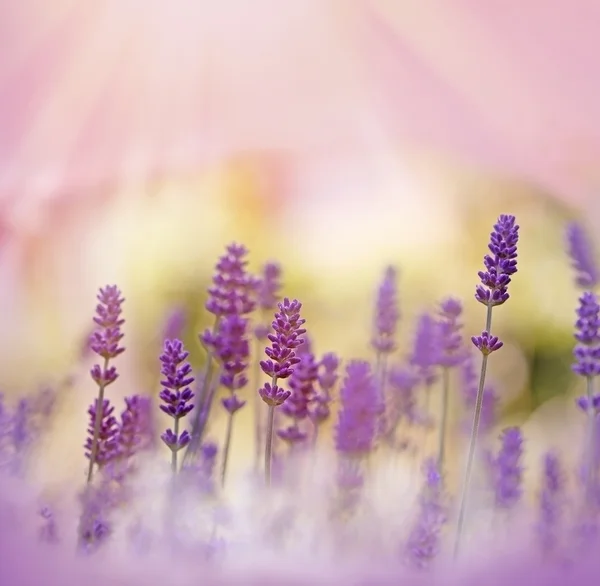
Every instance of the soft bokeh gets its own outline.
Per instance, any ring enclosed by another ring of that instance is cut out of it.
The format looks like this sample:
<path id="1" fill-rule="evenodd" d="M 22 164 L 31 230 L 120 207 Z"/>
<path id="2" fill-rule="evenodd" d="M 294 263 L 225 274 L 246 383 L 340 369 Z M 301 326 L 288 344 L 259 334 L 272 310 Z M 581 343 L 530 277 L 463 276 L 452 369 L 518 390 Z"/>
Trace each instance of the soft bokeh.
<path id="1" fill-rule="evenodd" d="M 467 302 L 467 331 L 481 331 L 483 316 L 471 297 L 492 222 L 500 212 L 516 214 L 524 234 L 511 306 L 498 312 L 497 324 L 507 343 L 490 374 L 501 382 L 503 421 L 526 421 L 532 438 L 550 421 L 575 417 L 569 368 L 573 309 L 576 298 L 564 250 L 563 233 L 565 219 L 582 213 L 592 228 L 600 218 L 597 192 L 600 151 L 599 66 L 595 49 L 600 9 L 592 0 L 581 0 L 576 9 L 558 0 L 523 2 L 336 0 L 273 1 L 127 0 L 100 2 L 9 0 L 0 6 L 0 233 L 1 385 L 9 396 L 69 380 L 43 472 L 79 474 L 84 417 L 94 391 L 79 356 L 90 327 L 97 287 L 115 281 L 126 295 L 126 346 L 117 393 L 156 392 L 157 356 L 166 317 L 174 306 L 187 308 L 186 338 L 197 366 L 204 360 L 195 335 L 206 323 L 202 305 L 214 262 L 228 241 L 242 241 L 251 249 L 253 269 L 272 258 L 285 266 L 285 292 L 301 298 L 319 352 L 337 349 L 345 357 L 366 356 L 374 292 L 386 263 L 399 265 L 404 341 L 410 340 L 416 312 L 451 292 Z M 243 433 L 237 434 L 235 452 L 245 457 Z M 559 429 L 571 438 L 571 425 Z"/>

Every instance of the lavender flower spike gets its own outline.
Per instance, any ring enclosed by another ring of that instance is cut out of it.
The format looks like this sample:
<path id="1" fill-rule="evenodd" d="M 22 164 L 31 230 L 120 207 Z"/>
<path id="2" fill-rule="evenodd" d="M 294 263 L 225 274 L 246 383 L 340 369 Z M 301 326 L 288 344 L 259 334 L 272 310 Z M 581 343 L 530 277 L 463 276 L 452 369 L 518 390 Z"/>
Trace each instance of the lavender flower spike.
<path id="1" fill-rule="evenodd" d="M 193 408 L 191 401 L 194 395 L 189 385 L 193 383 L 192 369 L 187 360 L 188 354 L 185 350 L 181 341 L 177 339 L 173 340 L 166 340 L 164 344 L 164 350 L 160 357 L 162 365 L 161 373 L 166 378 L 161 382 L 163 389 L 158 396 L 163 402 L 160 409 L 174 419 L 173 429 L 167 429 L 160 437 L 171 451 L 171 468 L 173 473 L 177 473 L 177 457 L 178 451 L 186 447 L 190 441 L 190 436 L 187 431 L 179 432 L 180 420 L 188 414 Z"/>
<path id="2" fill-rule="evenodd" d="M 513 215 L 501 215 L 493 228 L 488 247 L 491 253 L 484 256 L 485 271 L 479 271 L 480 284 L 476 286 L 475 299 L 487 307 L 485 328 L 481 335 L 472 337 L 472 342 L 480 351 L 482 355 L 481 369 L 470 439 L 466 467 L 461 494 L 454 550 L 454 554 L 458 556 L 467 507 L 468 496 L 481 418 L 488 356 L 493 352 L 501 348 L 502 342 L 491 333 L 492 313 L 493 307 L 503 304 L 509 299 L 508 288 L 512 277 L 517 271 L 517 245 L 519 237 L 519 228 Z"/>
<path id="3" fill-rule="evenodd" d="M 299 301 L 285 298 L 283 302 L 278 304 L 278 310 L 272 323 L 274 333 L 267 336 L 272 345 L 264 350 L 269 360 L 259 362 L 264 373 L 271 377 L 271 383 L 266 383 L 259 391 L 259 395 L 269 407 L 265 453 L 265 477 L 267 485 L 270 485 L 271 479 L 272 449 L 274 421 L 274 408 L 287 400 L 291 393 L 278 387 L 277 380 L 288 378 L 293 372 L 300 359 L 296 354 L 296 350 L 305 340 L 301 337 L 307 332 L 302 326 L 306 321 L 299 316 L 302 305 Z"/>
<path id="4" fill-rule="evenodd" d="M 594 462 L 596 449 L 594 439 L 594 429 L 597 410 L 597 406 L 600 400 L 600 396 L 595 393 L 594 385 L 596 377 L 600 374 L 600 305 L 595 294 L 590 292 L 584 292 L 579 300 L 580 304 L 577 313 L 575 338 L 577 342 L 573 352 L 575 360 L 572 368 L 575 373 L 586 378 L 586 396 L 578 399 L 579 406 L 587 413 L 585 455 L 586 485 L 587 491 L 591 491 L 594 478 Z"/>
<path id="5" fill-rule="evenodd" d="M 450 369 L 464 361 L 466 355 L 463 348 L 463 341 L 461 333 L 462 325 L 459 320 L 463 309 L 460 301 L 452 298 L 446 298 L 440 305 L 438 324 L 438 338 L 439 350 L 437 360 L 438 365 L 442 367 L 442 403 L 438 444 L 438 467 L 442 470 L 444 461 L 450 387 Z"/>
<path id="6" fill-rule="evenodd" d="M 545 554 L 550 554 L 556 549 L 561 531 L 563 499 L 564 482 L 563 473 L 560 461 L 557 455 L 551 452 L 545 455 L 543 462 L 543 470 L 542 487 L 539 496 L 539 519 L 537 530 L 540 541 L 540 547 Z"/>
<path id="7" fill-rule="evenodd" d="M 523 453 L 523 439 L 521 431 L 518 427 L 510 427 L 503 431 L 501 437 L 501 447 L 495 462 L 495 503 L 498 508 L 505 509 L 509 509 L 515 506 L 521 497 L 523 489 L 522 485 L 523 475 L 523 468 L 521 464 L 521 460 Z"/>
<path id="8" fill-rule="evenodd" d="M 600 274 L 594 254 L 593 245 L 584 229 L 582 225 L 577 222 L 571 222 L 567 227 L 566 236 L 568 252 L 572 266 L 576 273 L 576 282 L 578 286 L 587 289 L 593 289 L 600 283 Z"/>
<path id="9" fill-rule="evenodd" d="M 377 420 L 382 408 L 376 383 L 373 377 L 369 363 L 362 360 L 350 361 L 346 368 L 346 374 L 340 394 L 341 407 L 335 432 L 335 446 L 338 453 L 354 457 L 366 456 L 373 447 L 377 429 Z"/>
<path id="10" fill-rule="evenodd" d="M 378 290 L 375 315 L 374 319 L 372 345 L 378 355 L 392 353 L 396 348 L 396 333 L 398 321 L 400 317 L 398 306 L 398 296 L 396 280 L 397 278 L 397 271 L 393 266 L 389 266 L 385 272 L 383 280 Z"/>
<path id="11" fill-rule="evenodd" d="M 87 478 L 88 483 L 92 481 L 94 465 L 97 461 L 98 439 L 101 428 L 103 411 L 100 407 L 104 402 L 104 391 L 106 387 L 117 379 L 118 375 L 114 366 L 109 368 L 109 361 L 123 352 L 124 348 L 119 345 L 123 335 L 120 328 L 125 323 L 121 316 L 123 299 L 119 290 L 115 285 L 102 288 L 97 296 L 99 303 L 96 308 L 96 315 L 93 320 L 99 328 L 92 334 L 90 342 L 90 349 L 98 355 L 103 358 L 103 365 L 95 364 L 91 370 L 91 376 L 98 386 L 98 395 L 96 404 L 95 417 L 91 438 L 88 473 Z"/>
<path id="12" fill-rule="evenodd" d="M 280 298 L 282 268 L 277 262 L 268 262 L 262 266 L 261 273 L 256 285 L 256 296 L 257 306 L 260 311 L 258 322 L 254 329 L 256 355 L 260 354 L 262 346 L 266 340 L 270 329 L 268 323 L 268 316 L 272 315 Z M 263 447 L 263 435 L 265 408 L 258 394 L 254 394 L 253 400 L 254 414 L 254 468 L 258 471 Z M 254 361 L 253 378 L 253 386 L 257 389 L 260 385 L 260 365 L 258 361 Z"/>
<path id="13" fill-rule="evenodd" d="M 410 565 L 418 569 L 425 569 L 431 565 L 441 550 L 441 532 L 447 520 L 447 506 L 445 502 L 442 477 L 435 461 L 431 459 L 426 461 L 424 465 L 425 483 L 420 496 L 419 513 L 415 523 L 409 535 L 406 550 L 407 555 Z"/>
<path id="14" fill-rule="evenodd" d="M 227 246 L 224 254 L 219 258 L 212 281 L 212 285 L 208 290 L 209 297 L 206 303 L 206 309 L 215 316 L 213 328 L 207 330 L 200 336 L 200 340 L 207 350 L 206 372 L 199 395 L 199 404 L 203 405 L 204 409 L 197 409 L 193 418 L 191 440 L 185 453 L 184 462 L 190 459 L 196 455 L 202 442 L 202 428 L 204 417 L 211 409 L 213 396 L 210 392 L 214 367 L 213 359 L 219 340 L 221 321 L 230 316 L 243 316 L 252 312 L 256 305 L 253 295 L 257 285 L 256 279 L 246 271 L 248 251 L 245 246 L 232 243 Z"/>

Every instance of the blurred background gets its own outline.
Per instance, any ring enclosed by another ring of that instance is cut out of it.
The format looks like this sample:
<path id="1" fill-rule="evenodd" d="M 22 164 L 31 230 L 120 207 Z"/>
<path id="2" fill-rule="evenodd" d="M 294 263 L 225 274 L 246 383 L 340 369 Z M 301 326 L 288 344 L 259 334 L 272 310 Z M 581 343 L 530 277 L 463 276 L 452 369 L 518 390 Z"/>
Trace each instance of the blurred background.
<path id="1" fill-rule="evenodd" d="M 273 258 L 284 264 L 285 293 L 301 298 L 318 353 L 337 349 L 344 358 L 367 355 L 374 292 L 387 263 L 399 266 L 403 336 L 410 341 L 416 313 L 450 293 L 466 301 L 468 333 L 481 331 L 484 319 L 472 296 L 492 224 L 499 213 L 514 213 L 521 224 L 520 259 L 510 302 L 497 312 L 497 329 L 508 343 L 491 370 L 499 384 L 504 418 L 534 423 L 548 417 L 569 417 L 574 381 L 570 373 L 571 327 L 577 295 L 564 249 L 564 223 L 581 216 L 594 237 L 600 220 L 600 63 L 597 58 L 600 5 L 592 0 L 571 4 L 557 0 L 288 0 L 169 0 L 5 0 L 0 7 L 0 242 L 0 384 L 9 398 L 48 385 L 59 388 L 69 376 L 70 387 L 60 394 L 62 445 L 82 442 L 86 408 L 95 393 L 80 353 L 90 329 L 97 287 L 116 282 L 125 294 L 126 347 L 114 393 L 154 392 L 158 355 L 167 317 L 179 307 L 186 311 L 184 336 L 197 366 L 204 360 L 195 336 L 208 322 L 202 306 L 215 261 L 228 241 L 244 242 L 251 251 L 252 269 Z"/>

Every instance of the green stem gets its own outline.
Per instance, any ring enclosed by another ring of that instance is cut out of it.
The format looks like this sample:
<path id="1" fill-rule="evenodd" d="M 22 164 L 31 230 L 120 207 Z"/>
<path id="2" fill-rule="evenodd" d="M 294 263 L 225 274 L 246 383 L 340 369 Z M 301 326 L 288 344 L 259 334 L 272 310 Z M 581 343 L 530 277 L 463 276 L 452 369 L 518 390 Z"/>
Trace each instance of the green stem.
<path id="1" fill-rule="evenodd" d="M 173 475 L 177 474 L 178 454 L 178 450 L 176 445 L 172 450 L 171 459 L 171 470 Z M 176 439 L 180 438 L 179 437 L 179 418 L 175 418 L 174 421 L 174 429 L 173 429 Z"/>
<path id="2" fill-rule="evenodd" d="M 229 413 L 227 425 L 226 435 L 223 450 L 223 455 L 221 473 L 221 486 L 224 487 L 229 456 L 231 442 L 232 438 L 233 424 L 233 414 Z"/>
<path id="3" fill-rule="evenodd" d="M 438 456 L 437 460 L 440 473 L 442 472 L 445 454 L 445 445 L 447 429 L 449 396 L 450 378 L 450 368 L 444 367 L 442 373 L 442 402 L 441 417 L 438 450 Z"/>
<path id="4" fill-rule="evenodd" d="M 98 394 L 96 406 L 96 410 L 93 435 L 87 477 L 87 484 L 92 482 L 94 465 L 97 458 L 99 443 L 99 437 L 102 419 L 103 411 L 104 392 L 106 385 L 103 379 L 108 368 L 109 358 L 105 358 L 103 368 L 101 381 L 98 386 Z"/>
<path id="5" fill-rule="evenodd" d="M 183 459 L 184 464 L 188 463 L 197 453 L 201 443 L 202 437 L 201 430 L 203 413 L 206 408 L 210 409 L 210 405 L 205 404 L 207 398 L 209 394 L 211 380 L 213 375 L 214 364 L 212 351 L 207 350 L 207 366 L 200 394 L 198 398 L 197 407 L 194 413 L 194 420 L 192 424 L 191 434 L 191 440 L 186 449 Z M 212 331 L 213 335 L 216 334 L 220 321 L 219 317 L 216 316 Z"/>
<path id="6" fill-rule="evenodd" d="M 258 471 L 262 448 L 262 444 L 263 402 L 258 392 L 254 392 L 254 397 L 254 469 Z M 255 357 L 253 367 L 253 375 L 254 381 L 253 388 L 258 390 L 260 379 L 260 361 L 258 360 L 261 343 L 257 338 L 255 341 Z"/>
<path id="7" fill-rule="evenodd" d="M 459 513 L 457 523 L 454 547 L 454 558 L 458 556 L 465 523 L 466 513 L 468 501 L 469 490 L 471 482 L 475 453 L 481 417 L 486 373 L 487 367 L 488 355 L 483 353 L 479 384 L 476 399 L 475 410 L 469 443 L 469 447 L 466 466 L 460 500 Z M 491 334 L 492 304 L 487 306 L 486 325 L 486 331 Z"/>
<path id="8" fill-rule="evenodd" d="M 268 410 L 268 414 L 265 447 L 265 480 L 266 486 L 271 487 L 271 476 L 273 439 L 274 431 L 274 414 L 275 408 L 273 405 L 269 405 Z"/>
<path id="9" fill-rule="evenodd" d="M 595 461 L 596 453 L 594 437 L 595 420 L 596 416 L 595 411 L 592 407 L 592 402 L 594 395 L 594 377 L 588 376 L 586 379 L 586 393 L 588 401 L 588 406 L 587 413 L 588 417 L 587 422 L 585 449 L 586 457 L 586 474 L 585 485 L 587 498 L 590 498 L 593 492 L 596 475 L 595 468 Z"/>

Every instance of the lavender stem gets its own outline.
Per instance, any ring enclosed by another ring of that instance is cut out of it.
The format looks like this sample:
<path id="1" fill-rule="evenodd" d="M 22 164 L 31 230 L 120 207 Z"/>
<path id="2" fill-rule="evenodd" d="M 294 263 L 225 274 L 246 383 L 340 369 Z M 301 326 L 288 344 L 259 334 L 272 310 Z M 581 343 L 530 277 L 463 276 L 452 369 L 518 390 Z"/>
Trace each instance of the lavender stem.
<path id="1" fill-rule="evenodd" d="M 171 468 L 173 475 L 177 474 L 177 469 L 178 459 L 177 455 L 178 453 L 178 449 L 174 448 L 171 455 Z M 174 418 L 173 431 L 177 439 L 179 436 L 179 418 Z"/>
<path id="2" fill-rule="evenodd" d="M 227 425 L 226 435 L 223 450 L 223 455 L 221 473 L 221 486 L 224 487 L 225 486 L 225 482 L 227 467 L 230 448 L 232 438 L 233 424 L 233 413 L 229 413 Z"/>
<path id="3" fill-rule="evenodd" d="M 201 431 L 203 423 L 203 415 L 206 413 L 207 418 L 210 410 L 212 401 L 214 394 L 209 395 L 210 384 L 213 374 L 213 351 L 207 348 L 207 367 L 203 382 L 199 400 L 199 404 L 203 405 L 204 409 L 197 409 L 194 415 L 194 419 L 191 432 L 191 440 L 186 449 L 183 459 L 184 464 L 188 463 L 196 454 L 201 444 Z M 215 335 L 221 319 L 217 316 L 213 325 L 212 334 Z"/>
<path id="4" fill-rule="evenodd" d="M 445 454 L 445 442 L 447 430 L 448 412 L 450 377 L 450 369 L 446 367 L 442 371 L 442 403 L 440 427 L 439 438 L 437 463 L 440 474 L 442 473 Z"/>
<path id="5" fill-rule="evenodd" d="M 594 437 L 595 420 L 596 416 L 595 409 L 592 407 L 594 394 L 594 376 L 586 376 L 586 393 L 588 401 L 587 415 L 588 415 L 587 423 L 585 449 L 586 469 L 586 474 L 585 485 L 587 498 L 590 498 L 594 489 L 595 473 L 595 457 L 596 453 Z"/>
<path id="6" fill-rule="evenodd" d="M 254 437 L 255 441 L 254 446 L 254 469 L 258 470 L 262 448 L 262 425 L 263 421 L 262 412 L 262 405 L 263 403 L 258 392 L 254 396 Z M 253 374 L 254 378 L 253 388 L 258 388 L 260 384 L 259 382 L 260 376 L 260 362 L 258 359 L 261 345 L 260 340 L 256 339 L 255 341 L 256 349 L 256 358 L 254 362 L 254 370 Z"/>
<path id="7" fill-rule="evenodd" d="M 275 408 L 273 405 L 269 405 L 268 410 L 268 414 L 266 434 L 265 445 L 265 480 L 266 486 L 271 487 L 272 448 L 274 431 L 274 414 Z"/>
<path id="8" fill-rule="evenodd" d="M 99 435 L 101 426 L 103 411 L 104 392 L 106 384 L 103 376 L 98 385 L 98 393 L 94 426 L 94 431 L 87 476 L 87 483 L 91 483 L 93 476 L 93 469 L 97 456 L 99 440 Z M 103 372 L 107 371 L 109 362 L 109 358 L 104 358 Z"/>
<path id="9" fill-rule="evenodd" d="M 458 556 L 464 527 L 467 507 L 469 490 L 472 476 L 472 472 L 481 416 L 488 357 L 488 354 L 482 352 L 482 361 L 480 379 L 476 399 L 475 409 L 472 428 L 469 443 L 469 447 L 466 468 L 464 476 L 460 499 L 459 513 L 457 523 L 454 547 L 454 558 Z M 487 306 L 486 325 L 486 332 L 491 333 L 492 311 L 493 305 L 489 302 Z"/>

